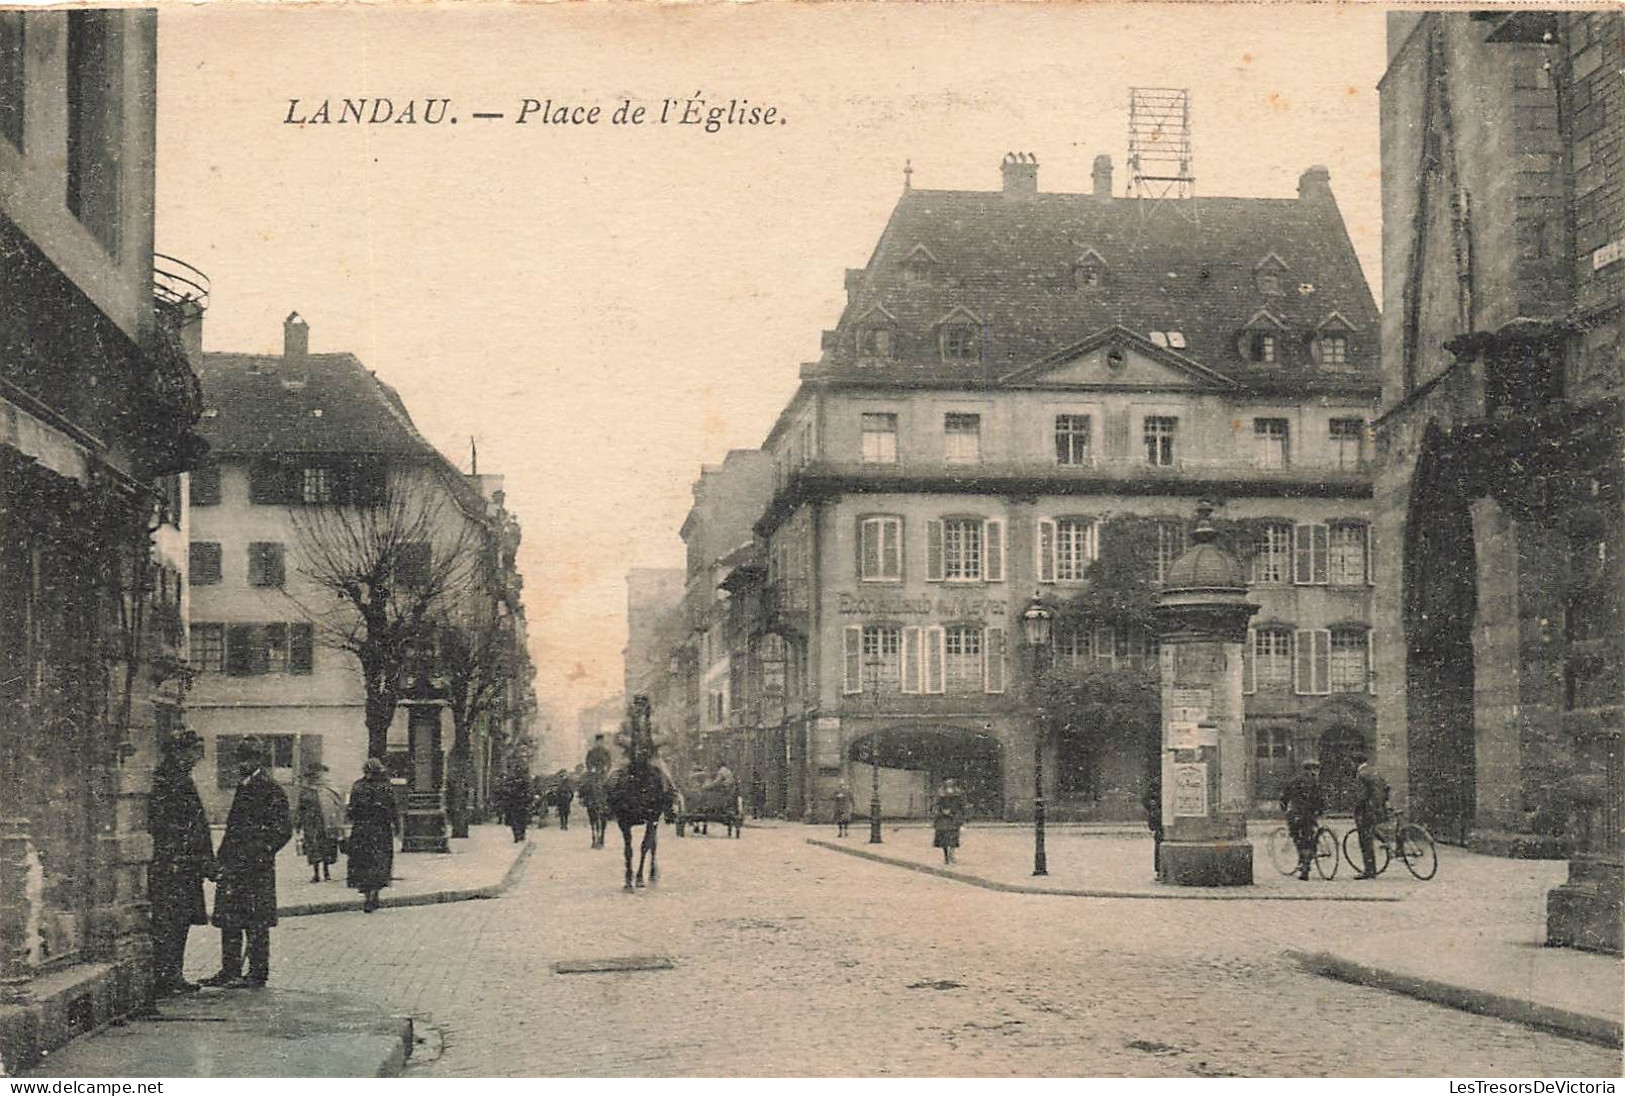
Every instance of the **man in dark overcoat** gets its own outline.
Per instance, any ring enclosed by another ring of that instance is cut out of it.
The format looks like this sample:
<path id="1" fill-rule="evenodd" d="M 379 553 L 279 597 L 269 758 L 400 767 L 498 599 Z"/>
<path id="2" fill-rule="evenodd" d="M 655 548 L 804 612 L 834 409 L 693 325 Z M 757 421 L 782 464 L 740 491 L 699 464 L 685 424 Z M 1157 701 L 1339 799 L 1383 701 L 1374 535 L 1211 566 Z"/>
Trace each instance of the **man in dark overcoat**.
<path id="1" fill-rule="evenodd" d="M 236 751 L 238 783 L 217 856 L 219 878 L 213 920 L 221 930 L 222 970 L 204 982 L 205 986 L 263 987 L 269 978 L 269 929 L 276 924 L 275 854 L 293 837 L 288 797 L 267 771 L 269 758 L 264 743 L 255 737 L 243 738 Z M 248 973 L 243 977 L 243 940 L 247 935 Z"/>
<path id="2" fill-rule="evenodd" d="M 1357 763 L 1353 812 L 1364 867 L 1354 879 L 1375 879 L 1378 873 L 1375 856 L 1374 837 L 1377 826 L 1386 818 L 1389 790 L 1386 780 L 1378 774 L 1365 755 L 1354 758 Z"/>
<path id="3" fill-rule="evenodd" d="M 1325 808 L 1325 798 L 1320 783 L 1320 766 L 1317 760 L 1304 761 L 1302 769 L 1286 784 L 1280 801 L 1289 833 L 1296 847 L 1298 858 L 1297 876 L 1301 880 L 1307 880 L 1316 854 L 1315 840 L 1319 825 L 1319 819 Z"/>
<path id="4" fill-rule="evenodd" d="M 215 859 L 208 819 L 190 772 L 203 755 L 203 739 L 190 730 L 182 730 L 161 743 L 162 758 L 154 771 L 147 818 L 153 843 L 153 857 L 149 870 L 149 893 L 153 947 L 153 998 L 195 991 L 198 987 L 183 978 L 185 950 L 190 926 L 208 924 L 202 880 L 215 874 Z"/>
<path id="5" fill-rule="evenodd" d="M 584 762 L 586 769 L 604 775 L 608 773 L 613 763 L 613 757 L 605 742 L 605 735 L 597 734 L 594 739 L 594 744 L 586 753 Z"/>

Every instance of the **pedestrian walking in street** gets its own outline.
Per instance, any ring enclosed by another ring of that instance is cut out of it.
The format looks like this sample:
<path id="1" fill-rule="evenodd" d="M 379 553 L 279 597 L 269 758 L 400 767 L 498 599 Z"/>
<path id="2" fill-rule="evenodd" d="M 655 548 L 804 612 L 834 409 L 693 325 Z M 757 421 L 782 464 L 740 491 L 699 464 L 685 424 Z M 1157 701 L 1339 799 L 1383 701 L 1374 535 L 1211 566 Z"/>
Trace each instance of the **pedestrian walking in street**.
<path id="1" fill-rule="evenodd" d="M 525 841 L 534 801 L 531 782 L 521 770 L 509 772 L 499 787 L 498 798 L 504 822 L 509 826 L 515 843 Z"/>
<path id="2" fill-rule="evenodd" d="M 205 753 L 200 735 L 184 729 L 162 743 L 162 757 L 154 772 L 147 812 L 153 848 L 148 887 L 153 943 L 153 998 L 197 991 L 198 986 L 185 980 L 183 973 L 186 944 L 191 925 L 208 924 L 202 880 L 216 874 L 214 851 L 208 819 L 190 772 Z"/>
<path id="3" fill-rule="evenodd" d="M 1162 812 L 1162 798 L 1160 764 L 1148 774 L 1141 802 L 1147 817 L 1147 824 L 1153 837 L 1153 866 L 1154 876 L 1160 879 L 1160 853 L 1165 833 Z"/>
<path id="4" fill-rule="evenodd" d="M 752 816 L 756 819 L 762 819 L 765 815 L 767 796 L 765 782 L 760 773 L 756 772 L 752 775 L 751 787 Z"/>
<path id="5" fill-rule="evenodd" d="M 241 739 L 236 751 L 238 783 L 227 818 L 225 832 L 216 855 L 218 880 L 213 919 L 221 931 L 221 969 L 203 985 L 258 988 L 267 984 L 270 968 L 270 928 L 276 925 L 277 896 L 274 857 L 292 838 L 292 821 L 287 796 L 267 771 L 269 755 L 265 742 L 252 736 Z M 247 942 L 248 974 L 243 974 L 245 935 Z"/>
<path id="6" fill-rule="evenodd" d="M 960 842 L 960 831 L 964 821 L 965 811 L 964 798 L 954 778 L 947 778 L 939 788 L 934 811 L 934 847 L 942 848 L 945 864 L 952 865 Z"/>
<path id="7" fill-rule="evenodd" d="M 1375 827 L 1386 817 L 1389 789 L 1387 782 L 1375 769 L 1364 755 L 1356 757 L 1354 817 L 1363 864 L 1362 870 L 1353 878 L 1360 879 L 1374 879 L 1377 874 L 1374 846 Z"/>
<path id="8" fill-rule="evenodd" d="M 327 777 L 328 767 L 320 762 L 311 762 L 306 768 L 298 789 L 296 816 L 301 845 L 307 862 L 312 870 L 312 884 L 330 880 L 330 868 L 337 860 L 343 835 L 344 804 L 338 791 L 331 786 Z"/>
<path id="9" fill-rule="evenodd" d="M 1315 836 L 1319 827 L 1319 818 L 1325 807 L 1324 793 L 1320 783 L 1320 763 L 1315 760 L 1307 760 L 1299 773 L 1290 780 L 1283 791 L 1280 804 L 1285 814 L 1287 828 L 1297 850 L 1298 858 L 1298 879 L 1308 881 L 1315 854 Z"/>
<path id="10" fill-rule="evenodd" d="M 351 827 L 348 843 L 347 886 L 364 893 L 363 912 L 370 913 L 380 907 L 379 892 L 390 885 L 392 879 L 396 817 L 395 795 L 384 764 L 378 758 L 368 758 L 363 764 L 363 776 L 352 786 L 347 812 Z"/>
<path id="11" fill-rule="evenodd" d="M 573 802 L 576 795 L 575 784 L 567 770 L 562 769 L 557 773 L 554 795 L 560 831 L 568 830 L 568 824 Z"/>
<path id="12" fill-rule="evenodd" d="M 842 780 L 834 793 L 834 817 L 837 827 L 837 836 L 842 838 L 847 837 L 853 813 L 852 806 L 852 796 L 848 783 Z"/>

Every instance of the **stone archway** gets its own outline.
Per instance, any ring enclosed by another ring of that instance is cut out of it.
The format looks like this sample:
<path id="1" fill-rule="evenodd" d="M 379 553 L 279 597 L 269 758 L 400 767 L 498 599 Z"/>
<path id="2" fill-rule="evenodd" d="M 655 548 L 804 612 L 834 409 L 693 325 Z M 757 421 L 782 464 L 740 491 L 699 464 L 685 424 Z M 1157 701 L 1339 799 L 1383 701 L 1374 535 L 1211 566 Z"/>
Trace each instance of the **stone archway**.
<path id="1" fill-rule="evenodd" d="M 1406 682 L 1409 771 L 1407 775 L 1411 812 L 1441 839 L 1464 843 L 1475 819 L 1476 771 L 1473 628 L 1477 606 L 1477 561 L 1469 502 L 1452 465 L 1449 439 L 1435 422 L 1429 424 L 1423 440 L 1413 482 L 1404 546 L 1402 603 L 1406 646 Z"/>
<path id="2" fill-rule="evenodd" d="M 854 785 L 862 784 L 873 757 L 883 770 L 907 770 L 921 774 L 928 799 L 933 797 L 937 786 L 947 777 L 955 778 L 964 794 L 971 817 L 1003 817 L 1003 746 L 992 732 L 945 725 L 886 727 L 850 741 L 846 759 L 854 765 Z M 855 786 L 855 799 L 867 804 L 867 791 Z M 882 796 L 888 817 L 894 812 Z"/>

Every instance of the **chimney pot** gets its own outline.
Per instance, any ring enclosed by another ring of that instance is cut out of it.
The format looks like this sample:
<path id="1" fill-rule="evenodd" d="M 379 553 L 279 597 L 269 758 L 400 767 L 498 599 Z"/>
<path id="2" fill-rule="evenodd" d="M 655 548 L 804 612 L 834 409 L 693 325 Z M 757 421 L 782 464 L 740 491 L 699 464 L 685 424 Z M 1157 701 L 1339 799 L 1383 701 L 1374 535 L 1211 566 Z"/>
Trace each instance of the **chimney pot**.
<path id="1" fill-rule="evenodd" d="M 1303 172 L 1299 179 L 1298 192 L 1299 200 L 1332 200 L 1329 170 L 1325 165 L 1314 165 Z"/>
<path id="2" fill-rule="evenodd" d="M 1113 175 L 1113 166 L 1111 157 L 1107 154 L 1099 154 L 1094 159 L 1092 172 L 1093 186 L 1093 196 L 1097 198 L 1108 198 L 1112 197 Z"/>
<path id="3" fill-rule="evenodd" d="M 309 340 L 309 329 L 306 322 L 296 311 L 290 313 L 284 322 L 284 363 L 290 367 L 302 368 L 308 354 Z"/>
<path id="4" fill-rule="evenodd" d="M 1027 200 L 1036 196 L 1038 163 L 1036 156 L 1030 153 L 1020 154 L 1012 152 L 1007 154 L 1001 165 L 1004 197 L 1011 200 Z"/>

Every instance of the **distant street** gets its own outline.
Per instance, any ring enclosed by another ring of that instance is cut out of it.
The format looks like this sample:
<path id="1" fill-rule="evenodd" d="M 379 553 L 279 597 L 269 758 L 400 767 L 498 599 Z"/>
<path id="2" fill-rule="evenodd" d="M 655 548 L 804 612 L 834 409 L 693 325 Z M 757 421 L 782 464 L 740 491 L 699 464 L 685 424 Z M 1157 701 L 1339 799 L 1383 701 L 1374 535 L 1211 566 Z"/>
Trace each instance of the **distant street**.
<path id="1" fill-rule="evenodd" d="M 604 851 L 589 850 L 585 824 L 566 833 L 542 829 L 524 881 L 499 900 L 287 919 L 274 932 L 273 982 L 279 986 L 368 996 L 436 1027 L 445 1042 L 439 1059 L 412 1067 L 411 1075 L 1455 1075 L 1617 1075 L 1621 1059 L 1614 1051 L 1302 973 L 1280 955 L 1283 947 L 1312 945 L 1320 925 L 1382 925 L 1398 907 L 1380 904 L 1097 900 L 1000 894 L 810 847 L 803 840 L 826 831 L 787 823 L 747 830 L 743 839 L 677 837 L 663 826 L 661 884 L 631 896 L 620 891 L 619 834 Z M 635 973 L 555 974 L 552 965 L 562 960 L 668 956 L 676 969 Z M 193 938 L 189 971 L 208 974 L 214 940 L 201 930 Z M 1413 930 L 1395 936 L 1395 947 L 1435 947 L 1450 931 L 1441 925 L 1437 935 Z M 927 830 L 888 834 L 888 841 L 929 841 Z"/>

